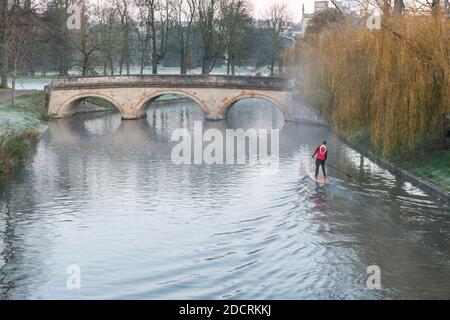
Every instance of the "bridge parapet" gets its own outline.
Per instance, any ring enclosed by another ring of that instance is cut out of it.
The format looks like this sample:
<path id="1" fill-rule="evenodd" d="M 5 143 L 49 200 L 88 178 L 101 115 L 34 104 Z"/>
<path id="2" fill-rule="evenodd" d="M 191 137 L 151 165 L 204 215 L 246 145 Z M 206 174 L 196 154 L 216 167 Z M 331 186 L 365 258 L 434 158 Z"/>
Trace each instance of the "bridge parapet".
<path id="1" fill-rule="evenodd" d="M 216 88 L 258 90 L 281 91 L 291 91 L 291 86 L 290 81 L 286 78 L 264 77 L 240 76 L 180 75 L 134 75 L 132 76 L 110 76 L 88 77 L 72 77 L 56 80 L 50 85 L 50 89 L 61 90 L 68 89 L 105 88 L 142 87 L 157 87 L 180 88 Z"/>

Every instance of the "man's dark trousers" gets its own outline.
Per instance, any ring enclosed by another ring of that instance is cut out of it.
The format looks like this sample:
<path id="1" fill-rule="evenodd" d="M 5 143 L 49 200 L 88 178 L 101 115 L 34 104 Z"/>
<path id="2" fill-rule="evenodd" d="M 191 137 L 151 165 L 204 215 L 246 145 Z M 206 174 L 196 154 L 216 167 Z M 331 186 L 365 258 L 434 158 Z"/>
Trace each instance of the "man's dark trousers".
<path id="1" fill-rule="evenodd" d="M 322 169 L 322 170 L 324 177 L 326 177 L 325 162 L 326 161 L 322 160 L 316 159 L 316 165 L 315 176 L 317 179 L 319 172 L 319 168 L 321 165 Z"/>

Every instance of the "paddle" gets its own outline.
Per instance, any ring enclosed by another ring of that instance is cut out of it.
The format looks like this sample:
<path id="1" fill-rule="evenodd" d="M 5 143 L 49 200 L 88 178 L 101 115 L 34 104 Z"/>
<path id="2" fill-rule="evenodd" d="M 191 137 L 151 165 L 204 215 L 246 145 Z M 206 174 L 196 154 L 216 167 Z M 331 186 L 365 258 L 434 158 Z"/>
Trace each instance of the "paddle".
<path id="1" fill-rule="evenodd" d="M 350 178 L 352 178 L 352 176 L 341 170 L 327 163 L 326 164 L 326 165 L 335 170 L 342 173 L 343 174 Z"/>

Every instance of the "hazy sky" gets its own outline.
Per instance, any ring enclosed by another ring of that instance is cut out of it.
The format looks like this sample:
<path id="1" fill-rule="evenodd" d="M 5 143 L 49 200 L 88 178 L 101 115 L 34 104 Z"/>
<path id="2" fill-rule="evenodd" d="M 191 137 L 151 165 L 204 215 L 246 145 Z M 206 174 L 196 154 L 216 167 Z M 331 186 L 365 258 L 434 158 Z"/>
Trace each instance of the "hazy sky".
<path id="1" fill-rule="evenodd" d="M 274 3 L 287 3 L 292 13 L 294 20 L 298 22 L 301 18 L 301 12 L 302 4 L 305 3 L 305 12 L 312 12 L 314 4 L 314 0 L 250 0 L 254 3 L 255 16 L 260 17 L 262 12 L 268 8 Z"/>
<path id="2" fill-rule="evenodd" d="M 292 17 L 295 22 L 299 22 L 301 20 L 302 6 L 303 2 L 305 5 L 305 12 L 309 13 L 313 11 L 314 5 L 314 0 L 248 0 L 253 3 L 254 9 L 254 16 L 258 18 L 262 17 L 265 10 L 269 9 L 272 4 L 277 3 L 284 3 L 288 4 L 288 6 L 292 14 Z M 90 0 L 91 2 L 96 3 L 100 3 L 105 0 Z"/>

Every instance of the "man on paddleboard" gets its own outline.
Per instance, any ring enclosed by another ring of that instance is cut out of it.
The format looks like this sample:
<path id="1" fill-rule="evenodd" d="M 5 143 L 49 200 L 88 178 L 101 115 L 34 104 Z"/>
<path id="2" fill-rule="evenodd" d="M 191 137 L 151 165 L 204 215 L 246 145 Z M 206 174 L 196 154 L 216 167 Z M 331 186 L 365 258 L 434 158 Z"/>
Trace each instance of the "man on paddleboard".
<path id="1" fill-rule="evenodd" d="M 315 177 L 317 179 L 319 172 L 319 168 L 321 165 L 324 177 L 326 178 L 326 174 L 325 165 L 327 158 L 327 153 L 328 151 L 326 146 L 327 142 L 323 140 L 323 144 L 316 149 L 314 154 L 313 154 L 312 158 L 316 158 L 316 162 Z"/>

